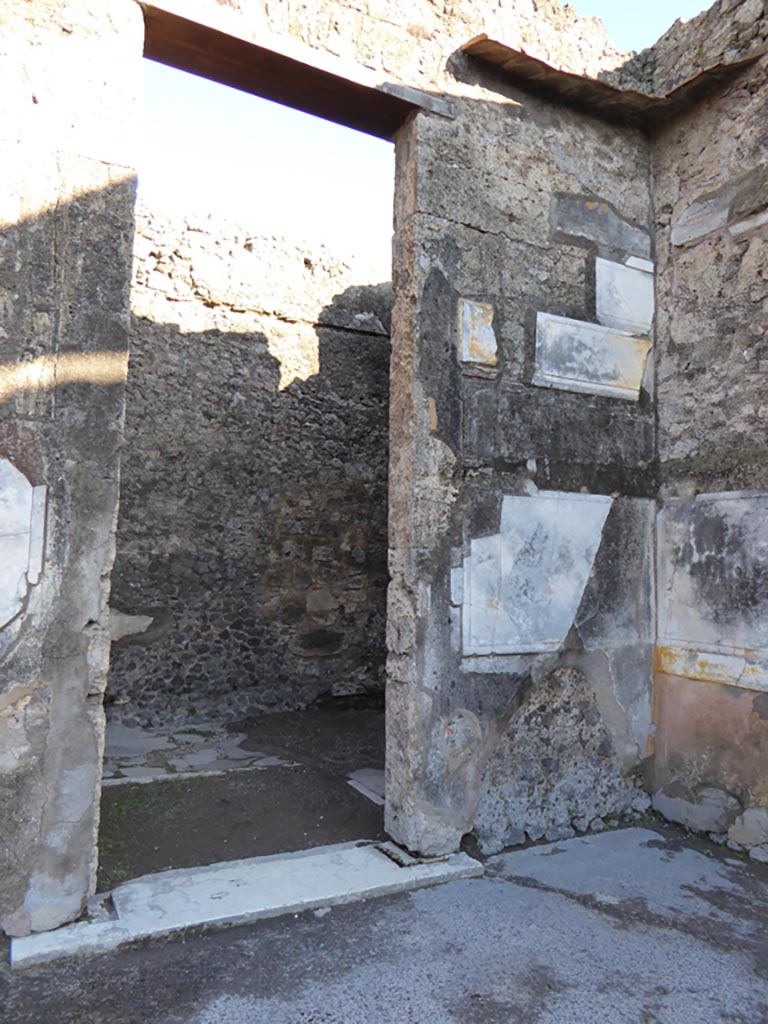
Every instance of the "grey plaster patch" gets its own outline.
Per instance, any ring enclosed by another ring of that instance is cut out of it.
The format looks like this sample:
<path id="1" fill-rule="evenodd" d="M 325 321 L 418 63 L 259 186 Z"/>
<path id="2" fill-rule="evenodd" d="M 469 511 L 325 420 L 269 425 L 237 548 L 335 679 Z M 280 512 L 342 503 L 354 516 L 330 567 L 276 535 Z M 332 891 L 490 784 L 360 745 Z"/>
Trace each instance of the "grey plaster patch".
<path id="1" fill-rule="evenodd" d="M 131 615 L 114 608 L 110 608 L 110 634 L 112 642 L 116 642 L 127 636 L 137 635 L 146 632 L 152 624 L 154 620 L 152 616 L 144 615 Z"/>
<path id="2" fill-rule="evenodd" d="M 602 531 L 613 500 L 609 496 L 559 493 L 542 491 L 532 496 L 505 496 L 503 500 L 499 534 L 471 540 L 470 553 L 464 564 L 463 655 L 492 655 L 550 651 L 558 649 L 571 627 L 601 541 Z"/>
<path id="3" fill-rule="evenodd" d="M 535 370 L 532 382 L 536 386 L 636 401 L 639 397 L 647 357 L 651 347 L 650 342 L 611 328 L 544 313 L 537 313 Z"/>
<path id="4" fill-rule="evenodd" d="M 620 215 L 607 201 L 594 196 L 565 195 L 555 197 L 553 207 L 553 222 L 554 230 L 571 238 L 593 242 L 630 255 L 648 258 L 651 254 L 651 244 L 648 232 Z"/>
<path id="5" fill-rule="evenodd" d="M 764 626 L 768 613 L 768 492 L 746 492 L 699 495 L 691 501 L 669 501 L 659 514 L 658 539 L 658 628 L 660 643 L 671 649 L 669 672 L 764 690 L 768 681 L 768 646 Z"/>

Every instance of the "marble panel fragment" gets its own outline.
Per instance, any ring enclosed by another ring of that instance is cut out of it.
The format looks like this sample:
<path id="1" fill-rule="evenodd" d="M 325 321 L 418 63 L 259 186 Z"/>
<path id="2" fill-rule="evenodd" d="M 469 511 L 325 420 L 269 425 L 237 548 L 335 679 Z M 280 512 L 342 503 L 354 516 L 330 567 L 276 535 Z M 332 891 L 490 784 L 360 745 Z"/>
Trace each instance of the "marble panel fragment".
<path id="1" fill-rule="evenodd" d="M 535 370 L 532 383 L 541 387 L 613 397 L 633 401 L 638 401 L 647 357 L 652 345 L 648 340 L 634 337 L 611 328 L 544 313 L 537 313 Z"/>
<path id="2" fill-rule="evenodd" d="M 654 265 L 652 261 L 648 259 L 633 256 L 629 256 L 624 260 L 624 264 L 628 267 L 644 271 L 650 274 L 654 273 Z"/>
<path id="3" fill-rule="evenodd" d="M 0 459 L 0 629 L 17 616 L 26 598 L 29 585 L 38 582 L 42 566 L 45 507 L 45 488 L 32 486 L 23 474 L 8 460 Z"/>
<path id="4" fill-rule="evenodd" d="M 596 300 L 597 318 L 600 324 L 631 334 L 645 335 L 650 331 L 654 313 L 654 284 L 653 275 L 647 271 L 598 257 L 596 261 Z"/>
<path id="5" fill-rule="evenodd" d="M 471 541 L 471 553 L 464 565 L 463 656 L 554 651 L 562 644 L 572 625 L 601 541 L 603 528 L 613 500 L 609 496 L 559 493 L 543 491 L 534 496 L 506 496 L 503 501 L 499 534 Z"/>
<path id="6" fill-rule="evenodd" d="M 494 310 L 492 305 L 461 298 L 459 302 L 459 348 L 463 362 L 495 367 L 497 362 L 497 343 L 493 325 Z"/>

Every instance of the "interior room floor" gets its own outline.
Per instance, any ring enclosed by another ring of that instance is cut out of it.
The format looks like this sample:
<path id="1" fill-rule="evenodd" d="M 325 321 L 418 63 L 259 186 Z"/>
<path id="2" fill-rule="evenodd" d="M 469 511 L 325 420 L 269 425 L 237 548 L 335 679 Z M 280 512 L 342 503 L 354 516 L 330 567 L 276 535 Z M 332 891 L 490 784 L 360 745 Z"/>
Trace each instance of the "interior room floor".
<path id="1" fill-rule="evenodd" d="M 128 879 L 152 872 L 292 851 L 353 840 L 383 838 L 384 710 L 336 701 L 333 706 L 263 716 L 227 726 L 215 723 L 179 728 L 153 729 L 112 724 L 107 727 L 100 833 L 99 890 L 104 891 Z"/>

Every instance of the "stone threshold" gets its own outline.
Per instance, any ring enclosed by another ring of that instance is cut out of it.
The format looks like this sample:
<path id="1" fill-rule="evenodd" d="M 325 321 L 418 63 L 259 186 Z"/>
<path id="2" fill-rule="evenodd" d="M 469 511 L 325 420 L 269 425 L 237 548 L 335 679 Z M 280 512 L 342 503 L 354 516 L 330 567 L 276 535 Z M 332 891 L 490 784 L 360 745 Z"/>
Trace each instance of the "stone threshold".
<path id="1" fill-rule="evenodd" d="M 192 928 L 246 924 L 262 919 L 326 908 L 484 874 L 482 864 L 463 853 L 432 859 L 416 859 L 394 844 L 360 841 L 315 848 L 301 852 L 212 864 L 205 867 L 167 871 L 141 877 L 98 896 L 91 910 L 91 918 L 51 931 L 11 940 L 10 966 L 20 968 L 68 957 L 100 954 L 137 941 L 163 937 Z"/>

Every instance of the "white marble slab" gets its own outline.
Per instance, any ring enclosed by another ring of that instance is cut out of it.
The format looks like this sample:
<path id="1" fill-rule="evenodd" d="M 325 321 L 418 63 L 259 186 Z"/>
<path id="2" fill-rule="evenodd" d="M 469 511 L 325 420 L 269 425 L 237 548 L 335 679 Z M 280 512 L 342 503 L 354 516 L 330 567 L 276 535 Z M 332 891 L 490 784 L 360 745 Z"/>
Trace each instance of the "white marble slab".
<path id="1" fill-rule="evenodd" d="M 464 656 L 513 654 L 550 651 L 559 648 L 570 630 L 600 544 L 604 525 L 613 500 L 606 496 L 541 491 L 534 496 L 506 496 L 503 501 L 499 534 L 471 541 L 471 556 L 464 561 L 464 603 L 462 614 L 462 651 Z"/>
<path id="2" fill-rule="evenodd" d="M 635 335 L 646 335 L 651 329 L 654 313 L 654 275 L 647 271 L 598 257 L 596 261 L 596 310 L 599 323 Z"/>
<path id="3" fill-rule="evenodd" d="M 204 867 L 163 872 L 139 878 L 118 887 L 111 894 L 116 917 L 112 921 L 72 925 L 53 931 L 11 941 L 11 966 L 21 967 L 69 956 L 109 951 L 120 945 L 204 925 L 243 924 L 266 918 L 332 906 L 482 875 L 482 864 L 461 853 L 425 863 L 414 859 L 390 843 L 375 844 L 363 840 L 288 854 L 221 863 Z"/>
<path id="4" fill-rule="evenodd" d="M 462 298 L 459 301 L 458 315 L 459 335 L 459 349 L 462 361 L 487 366 L 495 366 L 497 362 L 497 343 L 493 325 L 494 310 L 492 305 Z"/>
<path id="5" fill-rule="evenodd" d="M 39 581 L 43 566 L 44 541 L 47 497 L 47 488 L 43 486 L 35 486 L 32 492 L 32 503 L 30 521 L 29 562 L 27 580 L 30 585 L 36 585 Z"/>
<path id="6" fill-rule="evenodd" d="M 12 620 L 20 611 L 27 593 L 27 583 L 26 574 L 28 563 L 29 533 L 0 537 L 0 629 Z"/>
<path id="7" fill-rule="evenodd" d="M 17 616 L 22 607 L 30 585 L 38 582 L 42 566 L 45 514 L 45 488 L 32 486 L 23 474 L 8 460 L 0 459 L 0 629 Z"/>
<path id="8" fill-rule="evenodd" d="M 651 347 L 650 342 L 602 325 L 588 323 L 539 312 L 537 320 L 535 370 L 532 383 L 537 386 L 612 397 L 634 401 L 638 399 L 647 357 Z"/>
<path id="9" fill-rule="evenodd" d="M 625 265 L 632 268 L 642 270 L 650 274 L 654 274 L 654 265 L 651 260 L 634 256 L 629 256 L 624 261 Z"/>
<path id="10" fill-rule="evenodd" d="M 348 778 L 348 784 L 364 796 L 379 806 L 385 806 L 385 773 L 383 769 L 364 768 L 353 771 Z"/>
<path id="11" fill-rule="evenodd" d="M 450 576 L 451 603 L 455 605 L 462 605 L 464 598 L 464 577 L 463 568 L 460 566 L 451 569 Z"/>
<path id="12" fill-rule="evenodd" d="M 32 508 L 32 486 L 23 474 L 11 463 L 5 459 L 0 459 L 0 536 L 16 536 L 29 533 Z"/>

